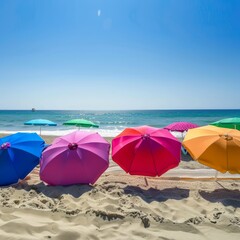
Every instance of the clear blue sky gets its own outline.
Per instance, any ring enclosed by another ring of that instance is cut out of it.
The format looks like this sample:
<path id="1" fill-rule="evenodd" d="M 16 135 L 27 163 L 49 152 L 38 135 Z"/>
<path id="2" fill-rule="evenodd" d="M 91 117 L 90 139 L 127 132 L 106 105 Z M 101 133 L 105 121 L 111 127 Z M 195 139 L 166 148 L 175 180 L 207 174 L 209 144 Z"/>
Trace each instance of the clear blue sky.
<path id="1" fill-rule="evenodd" d="M 240 108 L 240 1 L 228 0 L 0 0 L 0 85 L 1 93 L 0 109 L 59 109 L 165 109 Z"/>

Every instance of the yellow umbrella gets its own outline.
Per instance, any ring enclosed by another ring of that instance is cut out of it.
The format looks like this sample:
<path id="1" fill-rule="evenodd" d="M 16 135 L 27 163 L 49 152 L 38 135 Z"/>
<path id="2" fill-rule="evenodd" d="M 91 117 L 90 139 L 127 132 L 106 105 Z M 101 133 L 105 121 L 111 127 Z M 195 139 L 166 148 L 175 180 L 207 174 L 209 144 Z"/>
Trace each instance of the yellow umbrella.
<path id="1" fill-rule="evenodd" d="M 192 129 L 189 129 L 187 133 L 183 142 L 184 146 L 192 157 L 194 159 L 201 163 L 218 171 L 222 173 L 228 172 L 234 174 L 240 174 L 240 131 L 233 129 L 216 127 L 214 126 L 205 126 Z"/>

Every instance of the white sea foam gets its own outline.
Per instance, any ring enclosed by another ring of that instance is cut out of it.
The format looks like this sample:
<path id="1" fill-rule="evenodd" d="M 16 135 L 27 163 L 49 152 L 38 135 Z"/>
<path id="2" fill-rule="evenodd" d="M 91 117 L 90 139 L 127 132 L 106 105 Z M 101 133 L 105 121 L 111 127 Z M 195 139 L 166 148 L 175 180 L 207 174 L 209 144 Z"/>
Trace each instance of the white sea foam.
<path id="1" fill-rule="evenodd" d="M 122 130 L 116 129 L 109 129 L 87 128 L 82 128 L 79 130 L 83 131 L 92 132 L 97 132 L 103 137 L 115 137 L 122 132 L 123 128 Z M 44 136 L 50 135 L 51 136 L 62 136 L 70 133 L 79 129 L 76 128 L 72 129 L 58 130 L 45 130 L 45 129 L 41 131 L 41 135 Z M 0 129 L 0 134 L 6 134 L 8 135 L 13 134 L 19 132 L 23 132 L 32 133 L 37 132 L 35 133 L 40 134 L 39 130 L 33 131 L 34 130 L 22 131 L 1 131 Z M 171 132 L 171 134 L 180 140 L 183 140 L 184 136 L 185 138 L 185 133 L 177 132 Z"/>
<path id="2" fill-rule="evenodd" d="M 114 137 L 118 135 L 121 131 L 121 130 L 114 129 L 116 130 L 99 129 L 93 128 L 89 129 L 85 128 L 81 128 L 80 130 L 82 131 L 93 132 L 97 132 L 103 137 Z M 50 135 L 53 136 L 62 136 L 70 133 L 79 129 L 76 128 L 72 129 L 64 130 L 54 130 L 56 131 L 50 130 L 43 130 L 41 131 L 41 135 L 44 136 Z M 6 134 L 8 135 L 13 134 L 19 132 L 23 132 L 32 133 L 37 132 L 35 133 L 40 134 L 40 133 L 37 129 L 36 131 L 29 130 L 27 131 L 0 131 L 0 134 Z"/>

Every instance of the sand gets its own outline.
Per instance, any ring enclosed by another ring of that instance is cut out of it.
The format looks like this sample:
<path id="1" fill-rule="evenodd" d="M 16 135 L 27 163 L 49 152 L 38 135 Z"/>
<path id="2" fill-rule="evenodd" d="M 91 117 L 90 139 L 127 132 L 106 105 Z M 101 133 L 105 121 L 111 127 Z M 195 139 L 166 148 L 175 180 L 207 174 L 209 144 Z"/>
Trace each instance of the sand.
<path id="1" fill-rule="evenodd" d="M 75 239 L 156 239 L 219 239 L 240 239 L 240 180 L 223 180 L 219 181 L 207 180 L 189 180 L 158 178 L 148 178 L 148 187 L 143 177 L 131 176 L 120 170 L 110 171 L 115 165 L 111 160 L 110 170 L 104 173 L 93 186 L 86 185 L 60 186 L 46 186 L 39 178 L 39 167 L 35 168 L 28 179 L 14 185 L 0 188 L 0 239 L 64 239 L 68 240 Z M 179 168 L 186 168 L 189 162 L 193 170 L 203 166 L 188 158 L 183 160 Z M 49 144 L 54 137 L 43 136 Z"/>

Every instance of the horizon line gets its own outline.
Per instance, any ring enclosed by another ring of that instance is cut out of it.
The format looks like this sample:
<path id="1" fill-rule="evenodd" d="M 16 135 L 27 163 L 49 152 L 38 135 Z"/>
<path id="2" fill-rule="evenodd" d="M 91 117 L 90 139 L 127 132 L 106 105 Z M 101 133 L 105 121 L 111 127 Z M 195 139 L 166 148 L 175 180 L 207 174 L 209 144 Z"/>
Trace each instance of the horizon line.
<path id="1" fill-rule="evenodd" d="M 34 111 L 31 110 L 33 109 L 0 109 L 0 111 L 30 111 L 34 112 L 41 111 L 155 111 L 159 110 L 163 111 L 174 110 L 211 110 L 240 110 L 240 108 L 169 108 L 159 109 L 155 108 L 151 109 L 36 109 L 36 107 Z"/>

